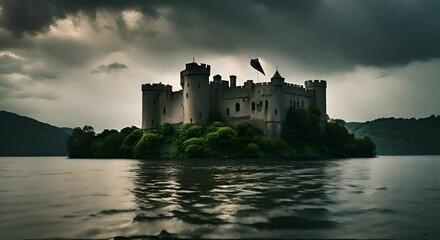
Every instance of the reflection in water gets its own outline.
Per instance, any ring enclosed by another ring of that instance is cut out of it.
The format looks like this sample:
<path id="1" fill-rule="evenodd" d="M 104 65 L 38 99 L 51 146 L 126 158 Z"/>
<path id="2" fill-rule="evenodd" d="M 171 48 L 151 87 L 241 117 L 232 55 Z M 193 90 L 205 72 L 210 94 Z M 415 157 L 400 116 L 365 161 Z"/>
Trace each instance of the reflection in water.
<path id="1" fill-rule="evenodd" d="M 147 161 L 127 160 L 100 160 L 92 159 L 72 160 L 56 157 L 0 158 L 0 239 L 110 239 L 116 236 L 130 236 L 134 239 L 152 239 L 145 236 L 168 236 L 194 238 L 247 238 L 284 239 L 288 238 L 401 239 L 440 239 L 440 231 L 437 225 L 440 218 L 440 183 L 437 178 L 440 167 L 440 156 L 381 156 L 377 158 L 317 161 L 300 161 L 269 159 L 250 160 L 232 159 L 162 160 Z"/>
<path id="2" fill-rule="evenodd" d="M 325 161 L 301 162 L 294 164 L 280 160 L 273 162 L 254 160 L 245 160 L 237 161 L 204 159 L 206 160 L 185 160 L 178 163 L 172 161 L 160 162 L 146 161 L 139 163 L 136 173 L 134 192 L 140 211 L 133 220 L 137 222 L 158 222 L 166 220 L 181 223 L 182 231 L 178 229 L 164 229 L 168 231 L 195 237 L 219 237 L 234 228 L 244 235 L 261 230 L 282 230 L 331 229 L 337 227 L 338 223 L 329 218 L 329 211 L 325 206 L 333 205 L 335 200 L 330 195 L 336 190 L 331 188 L 338 185 L 338 173 L 325 171 L 328 165 L 338 163 Z"/>

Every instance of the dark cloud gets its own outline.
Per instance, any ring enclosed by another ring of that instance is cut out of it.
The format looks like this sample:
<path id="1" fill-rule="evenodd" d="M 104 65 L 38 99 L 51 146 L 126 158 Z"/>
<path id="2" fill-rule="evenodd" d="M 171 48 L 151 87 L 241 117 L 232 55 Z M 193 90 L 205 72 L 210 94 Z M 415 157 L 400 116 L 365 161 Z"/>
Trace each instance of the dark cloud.
<path id="1" fill-rule="evenodd" d="M 254 0 L 232 1 L 226 0 L 207 3 L 201 0 L 185 1 L 104 1 L 68 0 L 64 1 L 48 0 L 0 0 L 3 10 L 0 19 L 1 27 L 9 30 L 17 36 L 21 36 L 25 33 L 33 34 L 44 31 L 57 19 L 81 12 L 95 18 L 97 10 L 106 10 L 117 15 L 124 9 L 136 9 L 143 12 L 146 16 L 157 18 L 166 17 L 175 27 L 175 39 L 167 39 L 159 49 L 170 49 L 169 55 L 176 47 L 228 54 L 271 55 L 293 60 L 301 64 L 325 70 L 345 70 L 357 65 L 384 67 L 406 64 L 416 60 L 427 60 L 440 57 L 440 28 L 439 1 L 421 1 L 415 0 L 402 2 L 397 0 L 379 1 L 353 1 L 349 0 L 329 1 L 310 0 L 306 1 L 270 1 Z M 144 37 L 151 38 L 155 36 L 147 26 Z M 170 9 L 169 14 L 165 16 L 161 13 L 161 8 Z M 122 34 L 127 33 L 123 25 L 119 25 L 119 29 Z M 163 46 L 174 42 L 175 46 Z"/>
<path id="2" fill-rule="evenodd" d="M 128 68 L 125 64 L 115 63 L 111 63 L 113 64 L 105 65 L 101 65 L 91 72 L 91 73 L 95 74 L 100 73 L 107 73 L 119 71 L 124 69 L 128 69 Z"/>

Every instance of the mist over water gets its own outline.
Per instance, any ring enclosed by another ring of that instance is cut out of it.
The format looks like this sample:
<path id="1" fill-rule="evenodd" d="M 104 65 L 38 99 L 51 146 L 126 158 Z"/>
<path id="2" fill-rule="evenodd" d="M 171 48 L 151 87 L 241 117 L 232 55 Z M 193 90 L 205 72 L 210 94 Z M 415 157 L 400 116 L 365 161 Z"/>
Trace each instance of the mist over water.
<path id="1" fill-rule="evenodd" d="M 440 168 L 440 156 L 382 156 L 371 159 L 351 159 L 310 161 L 298 161 L 274 159 L 243 160 L 237 159 L 151 160 L 147 161 L 129 160 L 66 159 L 61 157 L 0 157 L 0 239 L 22 239 L 69 238 L 102 239 L 118 236 L 154 236 L 165 230 L 177 237 L 218 238 L 363 238 L 436 239 L 440 238 L 438 223 L 440 219 L 440 182 L 438 176 Z"/>

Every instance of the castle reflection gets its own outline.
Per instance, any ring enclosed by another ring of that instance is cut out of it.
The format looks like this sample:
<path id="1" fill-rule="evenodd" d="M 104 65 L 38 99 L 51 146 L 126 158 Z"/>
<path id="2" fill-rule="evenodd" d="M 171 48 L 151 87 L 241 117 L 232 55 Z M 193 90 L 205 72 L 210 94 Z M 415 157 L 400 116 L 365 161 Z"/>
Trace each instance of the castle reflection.
<path id="1" fill-rule="evenodd" d="M 329 219 L 328 208 L 335 203 L 334 188 L 340 180 L 332 165 L 338 163 L 326 161 L 254 160 L 187 159 L 183 160 L 147 161 L 140 161 L 136 170 L 135 187 L 133 191 L 140 211 L 133 221 L 144 222 L 169 220 L 178 221 L 191 225 L 227 226 L 231 227 L 274 230 L 291 229 L 330 229 L 336 227 L 337 223 Z"/>

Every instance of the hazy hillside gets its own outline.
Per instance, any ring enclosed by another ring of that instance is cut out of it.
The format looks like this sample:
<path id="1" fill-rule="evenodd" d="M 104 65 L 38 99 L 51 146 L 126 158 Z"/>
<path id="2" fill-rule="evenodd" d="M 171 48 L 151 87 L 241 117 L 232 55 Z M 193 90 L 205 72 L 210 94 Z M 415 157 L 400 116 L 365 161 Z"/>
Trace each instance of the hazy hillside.
<path id="1" fill-rule="evenodd" d="M 72 130 L 68 128 L 58 128 L 45 123 L 40 122 L 31 118 L 20 116 L 16 114 L 4 111 L 0 111 L 0 156 L 44 156 L 67 155 L 66 148 L 66 141 L 69 134 Z"/>
<path id="2" fill-rule="evenodd" d="M 377 153 L 385 155 L 432 155 L 436 155 L 440 154 L 440 116 L 431 115 L 430 117 L 417 119 L 414 118 L 408 119 L 383 118 L 363 123 L 346 123 L 345 127 L 357 136 L 369 135 L 376 144 Z"/>

